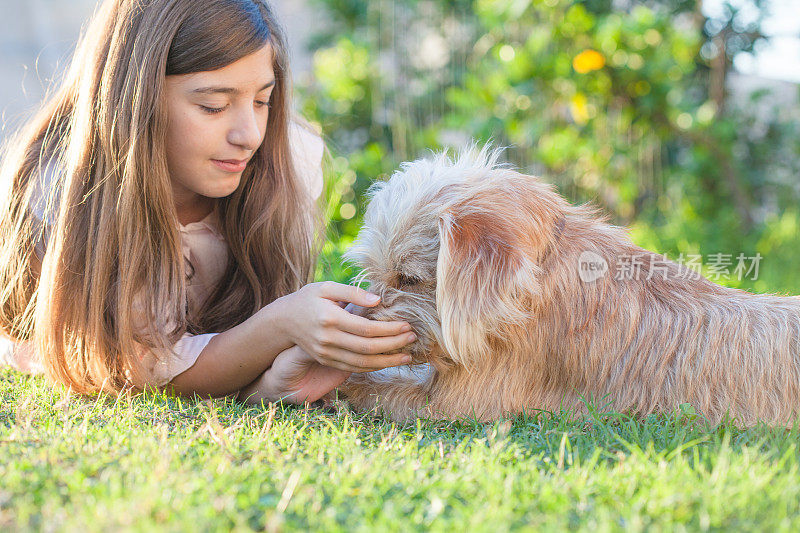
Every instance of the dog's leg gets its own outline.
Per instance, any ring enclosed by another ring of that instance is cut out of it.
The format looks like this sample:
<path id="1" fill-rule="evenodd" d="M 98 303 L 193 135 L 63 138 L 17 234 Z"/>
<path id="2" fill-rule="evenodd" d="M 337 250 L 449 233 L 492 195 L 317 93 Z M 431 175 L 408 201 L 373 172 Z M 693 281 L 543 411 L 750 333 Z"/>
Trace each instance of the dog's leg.
<path id="1" fill-rule="evenodd" d="M 357 412 L 367 412 L 373 410 L 381 412 L 394 421 L 403 422 L 426 414 L 427 398 L 433 372 L 428 364 L 409 367 L 388 368 L 384 370 L 353 375 L 338 388 L 338 397 L 345 399 Z"/>

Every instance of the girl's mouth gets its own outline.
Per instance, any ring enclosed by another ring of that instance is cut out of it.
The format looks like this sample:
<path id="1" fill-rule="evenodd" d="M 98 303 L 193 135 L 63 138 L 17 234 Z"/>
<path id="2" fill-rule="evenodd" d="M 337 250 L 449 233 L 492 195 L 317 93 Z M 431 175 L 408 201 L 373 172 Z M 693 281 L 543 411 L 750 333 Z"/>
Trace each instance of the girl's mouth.
<path id="1" fill-rule="evenodd" d="M 212 160 L 212 161 L 216 166 L 224 171 L 233 173 L 237 173 L 241 172 L 245 169 L 247 164 L 247 160 L 238 161 L 236 160 L 228 160 L 224 161 L 220 160 Z"/>

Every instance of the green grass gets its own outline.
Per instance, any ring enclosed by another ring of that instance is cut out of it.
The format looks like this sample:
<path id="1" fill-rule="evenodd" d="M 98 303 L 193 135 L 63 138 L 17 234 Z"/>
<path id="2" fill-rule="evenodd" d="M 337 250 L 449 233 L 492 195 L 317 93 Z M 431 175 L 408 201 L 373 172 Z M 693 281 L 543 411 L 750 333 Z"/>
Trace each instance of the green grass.
<path id="1" fill-rule="evenodd" d="M 0 368 L 0 529 L 107 531 L 119 528 L 134 530 L 319 530 L 360 531 L 426 529 L 437 531 L 576 530 L 797 530 L 800 526 L 800 477 L 798 473 L 798 431 L 762 427 L 744 431 L 725 426 L 709 429 L 690 412 L 636 422 L 619 413 L 596 413 L 587 424 L 564 413 L 524 417 L 489 424 L 425 422 L 399 426 L 343 409 L 327 410 L 277 406 L 249 407 L 229 400 L 191 401 L 150 392 L 137 396 L 78 398 L 50 388 L 43 380 Z"/>

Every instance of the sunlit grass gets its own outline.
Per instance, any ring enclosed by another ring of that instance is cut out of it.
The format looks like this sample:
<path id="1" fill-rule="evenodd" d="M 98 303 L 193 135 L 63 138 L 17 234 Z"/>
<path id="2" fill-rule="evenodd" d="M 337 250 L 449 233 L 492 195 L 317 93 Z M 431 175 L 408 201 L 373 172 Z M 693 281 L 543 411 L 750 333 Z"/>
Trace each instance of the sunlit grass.
<path id="1" fill-rule="evenodd" d="M 137 397 L 76 398 L 50 388 L 44 381 L 4 369 L 0 371 L 0 455 L 0 527 L 94 531 L 115 529 L 226 530 L 323 530 L 358 531 L 425 529 L 444 531 L 500 531 L 516 529 L 566 528 L 582 530 L 709 529 L 790 530 L 800 526 L 800 477 L 798 473 L 798 431 L 763 427 L 743 431 L 724 426 L 709 429 L 691 412 L 636 421 L 618 413 L 597 413 L 581 421 L 567 414 L 536 414 L 484 425 L 467 420 L 454 423 L 422 421 L 403 427 L 341 408 L 330 411 L 279 406 L 249 407 L 229 400 L 189 401 L 149 392 Z"/>

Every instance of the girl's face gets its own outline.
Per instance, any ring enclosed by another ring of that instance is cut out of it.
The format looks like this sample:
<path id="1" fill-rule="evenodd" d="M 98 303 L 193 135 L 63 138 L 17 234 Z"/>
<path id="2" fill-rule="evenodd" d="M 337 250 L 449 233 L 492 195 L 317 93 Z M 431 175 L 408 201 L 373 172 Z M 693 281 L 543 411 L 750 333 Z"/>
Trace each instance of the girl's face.
<path id="1" fill-rule="evenodd" d="M 267 126 L 270 98 L 275 83 L 272 48 L 268 43 L 264 48 L 221 69 L 184 75 L 167 76 L 165 88 L 169 122 L 166 141 L 167 159 L 176 207 L 180 213 L 213 203 L 212 199 L 228 196 L 237 188 L 246 165 L 263 141 Z"/>

